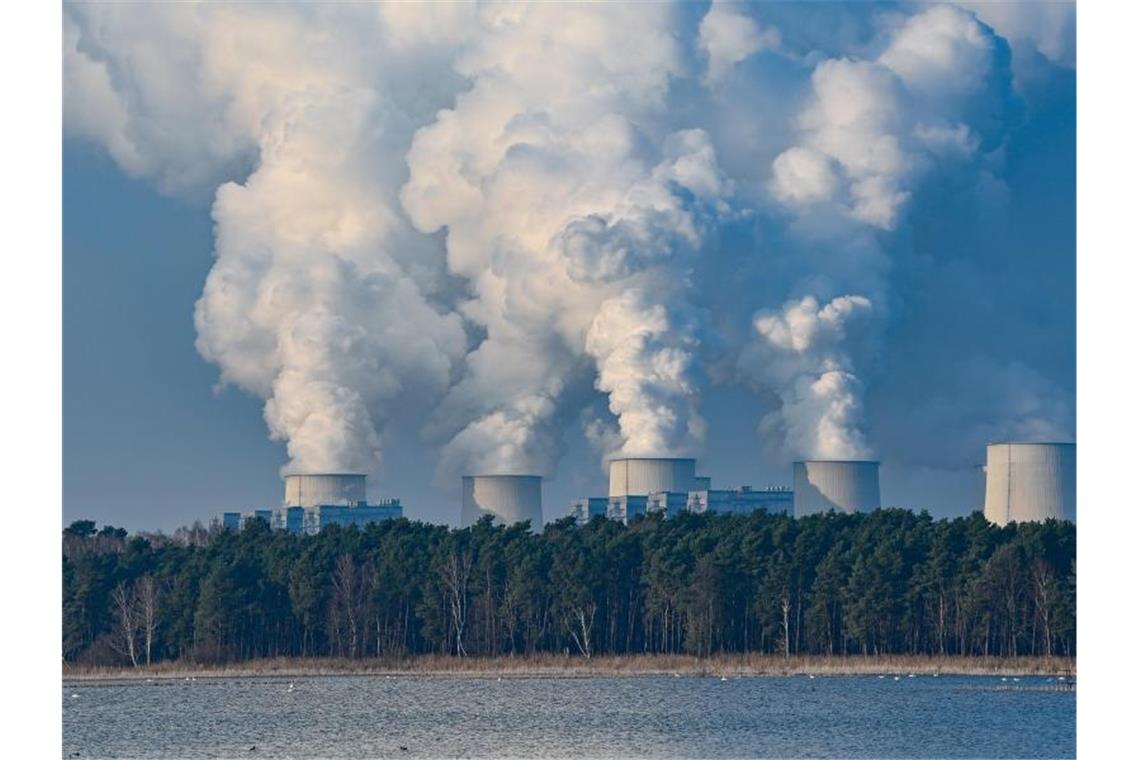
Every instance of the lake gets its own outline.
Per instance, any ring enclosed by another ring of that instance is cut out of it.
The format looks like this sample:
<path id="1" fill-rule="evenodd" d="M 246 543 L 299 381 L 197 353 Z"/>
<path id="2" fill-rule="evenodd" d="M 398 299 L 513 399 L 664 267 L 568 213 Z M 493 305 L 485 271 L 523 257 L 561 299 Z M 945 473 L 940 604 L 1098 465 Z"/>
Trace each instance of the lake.
<path id="1" fill-rule="evenodd" d="M 925 757 L 1075 757 L 1075 692 L 1047 691 L 1056 685 L 1052 678 L 923 676 L 742 677 L 503 678 L 406 676 L 199 679 L 123 683 L 65 682 L 62 696 L 64 757 Z"/>

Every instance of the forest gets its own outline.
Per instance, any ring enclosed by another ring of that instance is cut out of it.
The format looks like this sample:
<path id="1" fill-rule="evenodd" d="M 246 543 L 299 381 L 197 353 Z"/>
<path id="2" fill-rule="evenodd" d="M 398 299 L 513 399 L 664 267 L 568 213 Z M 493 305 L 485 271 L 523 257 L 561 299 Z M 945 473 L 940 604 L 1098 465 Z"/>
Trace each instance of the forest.
<path id="1" fill-rule="evenodd" d="M 240 531 L 198 525 L 168 534 L 138 534 L 84 520 L 63 529 L 63 656 L 66 664 L 136 666 L 165 661 L 212 663 L 290 656 L 356 658 L 426 654 L 498 656 L 544 653 L 582 655 L 764 653 L 783 656 L 818 654 L 1041 655 L 1076 655 L 1075 525 L 1054 521 L 995 527 L 980 514 L 937 521 L 925 513 L 885 508 L 868 514 L 829 513 L 796 519 L 783 514 L 683 514 L 674 519 L 636 518 L 629 526 L 599 518 L 582 527 L 565 517 L 533 533 L 525 523 L 507 527 L 485 520 L 465 530 L 399 519 L 351 529 L 328 528 L 313 536 L 276 531 L 257 519 Z"/>

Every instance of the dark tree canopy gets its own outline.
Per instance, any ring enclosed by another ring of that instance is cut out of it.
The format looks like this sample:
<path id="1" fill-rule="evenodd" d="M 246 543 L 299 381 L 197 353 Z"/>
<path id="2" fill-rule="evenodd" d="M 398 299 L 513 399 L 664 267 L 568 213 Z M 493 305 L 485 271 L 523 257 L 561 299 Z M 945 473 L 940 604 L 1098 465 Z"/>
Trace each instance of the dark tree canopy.
<path id="1" fill-rule="evenodd" d="M 241 532 L 193 527 L 168 536 L 135 536 L 80 520 L 64 530 L 63 651 L 67 661 L 121 664 L 124 641 L 149 631 L 155 660 L 231 661 L 270 656 L 367 656 L 427 653 L 487 655 L 546 652 L 582 654 L 763 652 L 777 654 L 945 654 L 982 655 L 1075 654 L 1075 526 L 1057 522 L 994 527 L 979 513 L 947 521 L 893 508 L 858 515 L 823 514 L 797 519 L 784 515 L 682 515 L 675 519 L 639 518 L 627 526 L 600 518 L 581 528 L 568 519 L 552 522 L 539 534 L 485 520 L 463 531 L 401 519 L 373 524 L 362 530 L 331 527 L 314 536 L 291 535 L 254 520 Z"/>
<path id="2" fill-rule="evenodd" d="M 96 533 L 96 525 L 95 521 L 89 520 L 78 520 L 71 523 L 68 527 L 63 530 L 65 534 L 76 536 L 83 538 L 90 537 Z"/>

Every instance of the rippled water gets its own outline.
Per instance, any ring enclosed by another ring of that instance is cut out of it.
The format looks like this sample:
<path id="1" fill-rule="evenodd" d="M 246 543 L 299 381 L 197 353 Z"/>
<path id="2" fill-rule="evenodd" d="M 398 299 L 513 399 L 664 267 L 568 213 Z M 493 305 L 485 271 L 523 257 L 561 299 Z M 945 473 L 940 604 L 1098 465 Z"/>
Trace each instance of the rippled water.
<path id="1" fill-rule="evenodd" d="M 764 677 L 731 679 L 682 677 L 492 679 L 378 676 L 297 678 L 263 678 L 162 681 L 121 684 L 64 683 L 63 694 L 63 756 L 88 757 L 838 757 L 1075 757 L 1075 693 L 1035 690 L 1055 683 L 1047 678 L 1021 678 L 1018 683 L 987 677 Z"/>

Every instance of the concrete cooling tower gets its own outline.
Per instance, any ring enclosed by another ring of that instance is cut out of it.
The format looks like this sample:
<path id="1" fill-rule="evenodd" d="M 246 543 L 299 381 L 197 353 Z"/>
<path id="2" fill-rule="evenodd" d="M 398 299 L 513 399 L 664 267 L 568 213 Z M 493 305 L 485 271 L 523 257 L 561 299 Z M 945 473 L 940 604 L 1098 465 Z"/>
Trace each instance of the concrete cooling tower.
<path id="1" fill-rule="evenodd" d="M 687 493 L 696 489 L 695 460 L 690 458 L 620 458 L 611 460 L 609 468 L 609 497 L 633 495 L 644 496 L 649 494 L 662 492 Z"/>
<path id="2" fill-rule="evenodd" d="M 342 506 L 353 506 L 366 501 L 365 474 L 355 474 L 335 473 L 337 474 L 306 474 L 286 475 L 285 480 L 285 507 Z"/>
<path id="3" fill-rule="evenodd" d="M 796 517 L 832 510 L 848 513 L 872 511 L 880 507 L 879 466 L 878 461 L 854 461 L 810 460 L 793 463 L 793 509 Z"/>
<path id="4" fill-rule="evenodd" d="M 1076 520 L 1076 456 L 1074 443 L 1010 443 L 993 443 L 987 446 L 986 480 L 984 514 L 988 520 L 1000 526 L 1012 522 L 1043 521 L 1049 518 L 1072 521 Z"/>
<path id="5" fill-rule="evenodd" d="M 491 514 L 507 525 L 530 520 L 532 530 L 542 530 L 541 477 L 530 475 L 477 475 L 462 477 L 462 496 L 461 527 L 471 526 L 486 514 Z"/>

